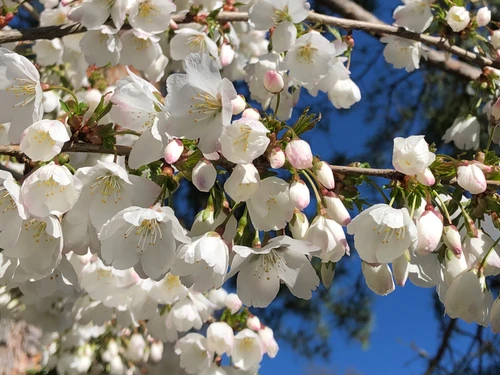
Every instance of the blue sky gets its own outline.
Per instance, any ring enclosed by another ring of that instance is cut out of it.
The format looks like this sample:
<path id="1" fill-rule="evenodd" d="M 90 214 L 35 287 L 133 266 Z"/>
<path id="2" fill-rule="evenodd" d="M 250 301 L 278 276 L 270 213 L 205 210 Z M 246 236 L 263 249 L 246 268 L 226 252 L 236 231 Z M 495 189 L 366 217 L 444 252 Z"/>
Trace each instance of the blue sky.
<path id="1" fill-rule="evenodd" d="M 296 353 L 282 340 L 279 355 L 273 359 L 266 358 L 262 363 L 260 374 L 265 375 L 285 374 L 289 375 L 308 374 L 316 374 L 315 368 L 319 367 L 326 371 L 321 374 L 343 375 L 349 370 L 356 370 L 356 374 L 371 375 L 405 375 L 422 374 L 428 362 L 418 358 L 417 348 L 425 350 L 432 356 L 440 343 L 437 323 L 435 319 L 432 298 L 434 289 L 425 289 L 414 287 L 409 280 L 404 288 L 398 287 L 395 292 L 385 297 L 375 296 L 374 303 L 375 321 L 369 347 L 364 351 L 358 342 L 348 340 L 345 335 L 332 329 L 331 341 L 332 351 L 330 358 L 326 361 L 316 359 L 308 360 Z M 370 137 L 377 137 L 376 130 L 381 124 L 368 123 L 364 120 L 368 114 L 368 103 L 362 100 L 351 109 L 341 114 L 335 113 L 321 121 L 330 123 L 328 133 L 315 130 L 304 136 L 311 144 L 314 153 L 320 155 L 322 159 L 327 159 L 335 153 L 342 153 L 351 161 L 358 161 L 351 157 L 361 152 L 363 144 Z M 374 67 L 361 77 L 366 65 L 354 51 L 352 75 L 363 93 L 383 74 L 403 74 L 385 63 L 383 56 L 379 57 Z M 398 0 L 385 0 L 375 14 L 387 22 L 391 22 L 393 9 L 402 2 Z M 381 51 L 381 44 L 374 39 L 360 32 L 353 33 L 357 45 L 369 46 L 372 51 Z M 421 123 L 417 120 L 411 129 L 407 129 L 402 133 L 393 136 L 406 136 L 417 134 Z M 341 260 L 353 268 L 360 268 L 359 257 L 354 256 Z M 460 347 L 466 342 L 453 342 Z M 314 99 L 310 104 L 314 113 Z M 389 154 L 393 150 L 380 150 Z"/>

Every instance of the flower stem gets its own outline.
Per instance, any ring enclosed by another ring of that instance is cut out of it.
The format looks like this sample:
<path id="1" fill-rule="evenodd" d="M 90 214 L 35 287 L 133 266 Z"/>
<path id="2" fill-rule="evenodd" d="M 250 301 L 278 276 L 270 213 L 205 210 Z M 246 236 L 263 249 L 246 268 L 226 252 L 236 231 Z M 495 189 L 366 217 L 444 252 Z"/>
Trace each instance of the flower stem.
<path id="1" fill-rule="evenodd" d="M 496 239 L 496 240 L 487 252 L 483 258 L 481 262 L 478 267 L 478 269 L 481 273 L 484 268 L 488 257 L 492 252 L 494 249 L 498 244 L 500 240 L 500 237 Z"/>
<path id="2" fill-rule="evenodd" d="M 452 220 L 450 215 L 445 204 L 437 192 L 433 190 L 430 191 L 435 195 L 435 198 L 440 202 L 440 206 L 445 214 L 446 219 L 447 219 L 449 224 L 452 224 Z"/>
<path id="3" fill-rule="evenodd" d="M 306 169 L 300 171 L 306 178 L 309 182 L 310 185 L 314 192 L 317 202 L 317 215 L 321 214 L 322 204 L 322 200 L 315 183 L 308 174 L 307 172 L 311 173 L 312 175 L 312 172 Z"/>
<path id="4" fill-rule="evenodd" d="M 79 101 L 74 92 L 71 90 L 63 86 L 52 86 L 52 85 L 45 91 L 57 90 L 61 90 L 66 92 L 71 95 L 76 104 L 77 103 L 80 102 Z"/>
<path id="5" fill-rule="evenodd" d="M 386 195 L 382 188 L 376 183 L 372 180 L 368 178 L 367 177 L 365 181 L 370 185 L 374 187 L 382 196 L 383 197 L 386 204 L 390 201 L 389 200 Z"/>
<path id="6" fill-rule="evenodd" d="M 280 104 L 280 100 L 281 96 L 280 93 L 278 93 L 276 99 L 276 104 L 274 112 L 274 118 L 277 118 L 277 114 L 279 109 Z"/>

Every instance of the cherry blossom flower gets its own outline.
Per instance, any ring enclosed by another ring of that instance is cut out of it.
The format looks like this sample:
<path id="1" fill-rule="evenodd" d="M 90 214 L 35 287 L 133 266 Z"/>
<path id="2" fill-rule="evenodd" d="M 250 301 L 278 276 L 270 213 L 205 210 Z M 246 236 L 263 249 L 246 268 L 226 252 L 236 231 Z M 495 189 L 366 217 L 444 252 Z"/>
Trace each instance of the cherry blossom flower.
<path id="1" fill-rule="evenodd" d="M 184 61 L 186 74 L 172 74 L 167 80 L 167 90 L 166 107 L 170 114 L 167 130 L 170 135 L 192 139 L 200 139 L 198 146 L 203 153 L 211 153 L 217 150 L 218 142 L 224 126 L 228 126 L 232 117 L 232 100 L 236 99 L 237 95 L 233 85 L 227 78 L 222 79 L 214 61 L 204 54 L 191 54 Z"/>
<path id="2" fill-rule="evenodd" d="M 394 11 L 393 16 L 396 25 L 408 28 L 408 29 L 418 33 L 424 32 L 431 24 L 433 20 L 433 15 L 431 10 L 432 0 L 403 0 L 404 5 L 397 6 Z"/>
<path id="3" fill-rule="evenodd" d="M 319 284 L 319 280 L 307 256 L 319 250 L 319 247 L 303 241 L 293 239 L 286 236 L 280 236 L 270 240 L 266 246 L 254 249 L 244 246 L 233 246 L 233 250 L 236 254 L 232 262 L 231 268 L 228 278 L 238 273 L 237 284 L 237 294 L 245 305 L 257 307 L 267 307 L 275 298 L 279 290 L 281 280 L 286 284 L 292 293 L 299 298 L 310 299 L 311 293 Z"/>
<path id="4" fill-rule="evenodd" d="M 43 166 L 36 170 L 24 180 L 21 189 L 21 199 L 26 208 L 31 215 L 42 218 L 51 215 L 61 215 L 69 211 L 76 203 L 82 190 L 83 186 L 80 180 L 76 177 L 72 175 L 66 167 L 57 165 L 53 162 Z"/>
<path id="5" fill-rule="evenodd" d="M 43 115 L 42 96 L 42 91 L 39 72 L 30 61 L 23 56 L 4 48 L 0 48 L 0 65 L 2 68 L 0 71 L 0 99 L 1 107 L 0 123 L 10 122 L 9 135 L 10 142 L 15 143 L 19 143 L 23 132 L 28 126 L 41 119 Z"/>
<path id="6" fill-rule="evenodd" d="M 20 144 L 20 149 L 30 158 L 35 161 L 48 161 L 60 153 L 65 142 L 69 141 L 70 139 L 68 132 L 64 124 L 56 120 L 41 120 L 29 126 L 23 133 Z"/>
<path id="7" fill-rule="evenodd" d="M 455 278 L 447 291 L 444 302 L 446 314 L 453 318 L 460 318 L 469 323 L 474 322 L 485 327 L 489 325 L 489 317 L 493 302 L 493 296 L 486 286 L 485 278 L 478 275 L 473 271 L 469 271 Z"/>
<path id="8" fill-rule="evenodd" d="M 220 139 L 221 152 L 225 158 L 234 163 L 241 164 L 250 163 L 265 152 L 270 141 L 266 134 L 270 131 L 259 121 L 247 118 L 243 118 L 233 122 L 228 126 L 224 127 Z"/>
<path id="9" fill-rule="evenodd" d="M 214 57 L 218 57 L 218 50 L 217 45 L 205 32 L 199 31 L 189 28 L 182 28 L 184 29 L 177 30 L 174 37 L 170 41 L 170 55 L 172 59 L 177 61 L 185 59 L 190 53 L 208 54 Z"/>
<path id="10" fill-rule="evenodd" d="M 231 174 L 224 184 L 224 189 L 229 196 L 236 202 L 246 201 L 250 199 L 257 191 L 259 189 L 260 179 L 259 173 L 253 164 L 238 164 L 233 170 Z"/>
<path id="11" fill-rule="evenodd" d="M 295 42 L 297 34 L 296 26 L 293 24 L 301 22 L 308 16 L 309 5 L 306 1 L 300 0 L 291 0 L 277 1 L 263 0 L 256 3 L 251 10 L 250 15 L 250 20 L 255 26 L 257 30 L 266 30 L 276 26 L 271 39 L 273 45 L 273 49 L 278 52 L 283 52 L 288 50 Z"/>
<path id="12" fill-rule="evenodd" d="M 406 208 L 398 209 L 393 208 L 385 204 L 377 204 L 363 211 L 356 217 L 351 222 L 347 227 L 348 234 L 354 234 L 355 247 L 359 254 L 361 259 L 369 263 L 388 263 L 399 257 L 409 248 L 414 249 L 417 243 L 417 230 Z"/>
<path id="13" fill-rule="evenodd" d="M 448 11 L 446 15 L 446 21 L 453 31 L 459 32 L 465 29 L 468 25 L 470 21 L 470 15 L 468 11 L 464 7 L 458 6 L 452 6 Z"/>
<path id="14" fill-rule="evenodd" d="M 259 188 L 250 198 L 247 202 L 248 211 L 254 227 L 260 230 L 277 230 L 285 227 L 287 222 L 290 221 L 293 215 L 293 207 L 290 203 L 289 186 L 284 180 L 276 177 L 269 177 L 261 181 Z"/>
<path id="15" fill-rule="evenodd" d="M 185 283 L 188 287 L 192 286 L 193 290 L 200 292 L 206 291 L 213 288 L 218 288 L 222 286 L 224 277 L 226 275 L 229 263 L 229 249 L 217 232 L 208 232 L 201 236 L 193 238 L 189 244 L 181 245 L 177 251 L 177 258 L 175 264 L 171 272 L 187 279 Z"/>
<path id="16" fill-rule="evenodd" d="M 176 11 L 176 6 L 171 0 L 137 0 L 131 3 L 129 11 L 129 22 L 134 29 L 140 30 L 149 33 L 156 34 L 166 31 L 170 24 L 171 14 Z"/>
<path id="17" fill-rule="evenodd" d="M 172 209 L 168 207 L 141 208 L 132 206 L 121 211 L 105 224 L 99 237 L 102 243 L 101 252 L 103 261 L 117 269 L 125 270 L 136 265 L 140 264 L 145 274 L 155 280 L 161 279 L 169 270 L 175 259 L 175 251 L 179 243 L 189 243 L 189 239 L 185 234 Z"/>
<path id="18" fill-rule="evenodd" d="M 478 149 L 479 146 L 480 124 L 475 115 L 467 118 L 456 118 L 452 126 L 448 128 L 446 132 L 442 138 L 446 143 L 453 141 L 456 147 L 462 149 L 466 150 L 473 149 Z"/>

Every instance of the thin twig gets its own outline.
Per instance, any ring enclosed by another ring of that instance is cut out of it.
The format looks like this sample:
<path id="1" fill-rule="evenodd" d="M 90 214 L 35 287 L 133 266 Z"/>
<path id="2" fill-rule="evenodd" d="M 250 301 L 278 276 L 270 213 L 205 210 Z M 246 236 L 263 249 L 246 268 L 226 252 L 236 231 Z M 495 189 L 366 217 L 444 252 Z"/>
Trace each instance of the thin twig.
<path id="1" fill-rule="evenodd" d="M 338 174 L 371 176 L 392 179 L 402 180 L 405 175 L 393 169 L 383 169 L 365 168 L 348 166 L 330 165 L 333 172 Z M 91 153 L 114 154 L 121 156 L 128 156 L 132 149 L 132 147 L 119 145 L 115 146 L 115 149 L 107 149 L 100 145 L 85 143 L 77 143 L 67 142 L 63 147 L 62 152 L 86 152 Z M 19 145 L 4 145 L 0 147 L 0 155 L 5 155 L 17 158 L 21 160 L 26 160 L 26 155 L 20 151 Z M 487 184 L 493 186 L 500 187 L 500 181 L 487 180 Z"/>
<path id="2" fill-rule="evenodd" d="M 471 62 L 481 67 L 494 67 L 500 69 L 500 62 L 494 61 L 489 58 L 466 50 L 457 46 L 450 45 L 448 41 L 441 38 L 413 32 L 400 27 L 379 23 L 375 23 L 329 16 L 317 13 L 310 12 L 305 21 L 338 27 L 348 30 L 361 30 L 380 35 L 392 35 L 420 42 L 424 44 L 453 54 Z M 51 39 L 61 37 L 70 34 L 80 33 L 86 31 L 85 27 L 77 23 L 57 26 L 51 26 L 18 30 L 0 31 L 0 44 L 10 42 L 41 39 Z M 229 22 L 248 21 L 248 13 L 244 12 L 220 12 L 217 18 L 219 22 Z M 177 23 L 182 23 L 193 22 L 193 17 L 188 14 L 174 14 L 171 19 Z"/>

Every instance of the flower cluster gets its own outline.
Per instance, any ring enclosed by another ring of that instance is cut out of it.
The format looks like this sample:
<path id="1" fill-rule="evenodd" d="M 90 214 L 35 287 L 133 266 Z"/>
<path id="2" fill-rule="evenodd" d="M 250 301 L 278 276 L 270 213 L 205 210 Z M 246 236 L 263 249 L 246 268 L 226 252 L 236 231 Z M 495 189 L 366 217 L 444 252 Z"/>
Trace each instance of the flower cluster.
<path id="1" fill-rule="evenodd" d="M 35 63 L 10 49 L 0 48 L 0 112 L 8 130 L 4 144 L 18 144 L 17 160 L 9 160 L 6 169 L 22 168 L 23 176 L 0 170 L 0 260 L 1 312 L 42 327 L 46 367 L 62 374 L 81 374 L 100 369 L 118 375 L 137 372 L 164 373 L 165 369 L 193 374 L 255 374 L 265 354 L 272 358 L 279 352 L 272 329 L 262 324 L 249 308 L 266 308 L 284 290 L 301 299 L 311 299 L 316 288 L 332 286 L 336 264 L 356 250 L 367 287 L 379 295 L 387 295 L 410 279 L 416 286 L 435 287 L 448 315 L 500 331 L 500 304 L 489 291 L 487 277 L 500 274 L 500 197 L 491 184 L 500 180 L 500 159 L 489 147 L 500 140 L 497 133 L 500 103 L 494 90 L 485 109 L 490 120 L 491 135 L 487 147 L 480 152 L 480 124 L 472 113 L 461 115 L 442 138 L 476 154 L 458 158 L 441 154 L 420 135 L 394 138 L 391 182 L 379 190 L 385 203 L 367 204 L 358 187 L 378 182 L 368 177 L 369 165 L 360 163 L 339 169 L 316 156 L 303 134 L 312 129 L 321 118 L 306 111 L 293 117 L 302 90 L 317 96 L 321 91 L 336 109 L 348 109 L 362 99 L 349 70 L 354 43 L 351 37 L 330 29 L 335 39 L 327 38 L 321 26 L 306 24 L 310 4 L 302 0 L 260 1 L 242 4 L 238 10 L 248 10 L 248 22 L 218 22 L 217 13 L 236 11 L 232 0 L 217 8 L 210 1 L 188 8 L 168 0 L 86 0 L 77 2 L 47 1 L 41 16 L 41 26 L 65 24 L 68 20 L 80 22 L 88 31 L 58 39 L 36 41 L 33 47 Z M 407 0 L 394 11 L 395 24 L 421 34 L 439 17 L 441 28 L 465 37 L 490 23 L 488 8 L 480 8 L 473 20 L 465 7 L 453 6 L 436 14 L 431 0 Z M 426 52 L 420 42 L 387 35 L 384 57 L 397 68 L 416 69 Z M 198 191 L 206 204 L 190 226 L 179 191 Z M 234 87 L 237 80 L 246 82 L 253 105 Z M 181 11 L 190 23 L 176 24 L 172 13 Z M 222 288 L 233 277 L 236 293 L 228 293 Z"/>

